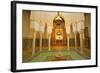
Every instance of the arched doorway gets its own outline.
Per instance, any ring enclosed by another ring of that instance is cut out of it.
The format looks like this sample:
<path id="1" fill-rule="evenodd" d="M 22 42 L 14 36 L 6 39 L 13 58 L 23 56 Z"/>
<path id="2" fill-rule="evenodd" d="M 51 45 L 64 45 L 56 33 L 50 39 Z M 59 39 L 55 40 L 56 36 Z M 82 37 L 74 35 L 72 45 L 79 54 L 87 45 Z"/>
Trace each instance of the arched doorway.
<path id="1" fill-rule="evenodd" d="M 51 36 L 51 45 L 55 48 L 57 48 L 54 50 L 59 50 L 57 49 L 63 50 L 67 48 L 64 47 L 67 47 L 67 36 L 65 26 L 65 22 L 64 18 L 60 16 L 59 11 L 57 15 L 54 19 L 53 22 L 53 28 Z M 60 48 L 61 48 L 62 49 L 60 49 Z"/>

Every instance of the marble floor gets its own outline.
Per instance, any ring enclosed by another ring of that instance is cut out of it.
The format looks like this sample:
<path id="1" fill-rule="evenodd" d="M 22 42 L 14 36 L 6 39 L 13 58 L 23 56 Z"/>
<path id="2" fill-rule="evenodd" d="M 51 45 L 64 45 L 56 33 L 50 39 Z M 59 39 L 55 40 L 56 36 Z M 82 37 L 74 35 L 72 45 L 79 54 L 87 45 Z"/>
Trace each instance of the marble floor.
<path id="1" fill-rule="evenodd" d="M 42 62 L 55 61 L 64 61 L 77 60 L 83 60 L 90 59 L 90 51 L 88 49 L 84 49 L 82 55 L 77 48 L 77 50 L 75 49 L 70 50 L 68 51 L 69 50 L 55 51 L 46 51 L 42 52 L 44 51 L 36 53 L 34 57 L 33 56 L 29 57 L 30 58 L 23 62 L 24 63 L 37 62 Z"/>
<path id="2" fill-rule="evenodd" d="M 42 52 L 38 53 L 38 55 L 30 60 L 29 62 L 41 62 L 52 61 L 60 61 L 67 60 L 65 61 L 72 60 L 84 60 L 85 58 L 81 55 L 77 53 L 78 52 L 71 50 L 73 51 L 54 51 L 46 52 Z M 55 60 L 55 59 L 56 59 L 57 60 Z"/>

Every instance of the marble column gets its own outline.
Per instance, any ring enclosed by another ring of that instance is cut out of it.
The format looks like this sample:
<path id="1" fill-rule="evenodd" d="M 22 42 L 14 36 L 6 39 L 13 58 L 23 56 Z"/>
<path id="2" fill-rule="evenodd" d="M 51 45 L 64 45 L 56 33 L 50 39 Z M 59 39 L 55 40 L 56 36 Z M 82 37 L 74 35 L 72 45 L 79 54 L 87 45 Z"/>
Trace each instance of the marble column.
<path id="1" fill-rule="evenodd" d="M 80 53 L 83 53 L 84 45 L 84 31 L 85 30 L 81 29 L 80 36 Z"/>
<path id="2" fill-rule="evenodd" d="M 36 36 L 36 32 L 35 30 L 33 37 L 33 47 L 32 54 L 34 57 L 35 51 L 35 46 Z"/>
<path id="3" fill-rule="evenodd" d="M 48 40 L 48 51 L 51 51 L 51 35 L 49 33 Z"/>
<path id="4" fill-rule="evenodd" d="M 40 49 L 40 53 L 42 50 L 42 33 L 40 33 L 40 47 L 39 45 Z"/>
<path id="5" fill-rule="evenodd" d="M 77 49 L 77 32 L 75 32 L 75 49 Z"/>
<path id="6" fill-rule="evenodd" d="M 67 38 L 67 42 L 68 48 L 67 46 L 68 50 L 67 48 L 68 52 L 70 50 L 69 43 L 69 34 L 68 34 Z"/>

